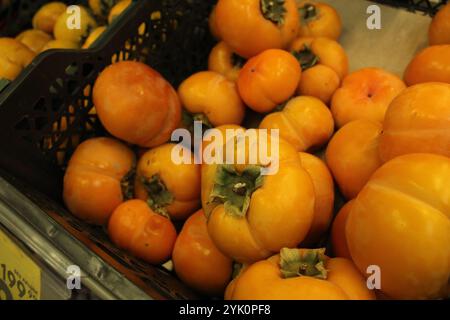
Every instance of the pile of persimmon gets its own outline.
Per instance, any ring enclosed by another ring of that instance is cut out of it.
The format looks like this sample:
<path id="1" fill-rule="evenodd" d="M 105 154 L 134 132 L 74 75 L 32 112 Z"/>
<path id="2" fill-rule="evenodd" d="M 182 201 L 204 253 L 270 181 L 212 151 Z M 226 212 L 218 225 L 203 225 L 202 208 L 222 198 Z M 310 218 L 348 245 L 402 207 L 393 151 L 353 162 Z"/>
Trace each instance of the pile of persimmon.
<path id="1" fill-rule="evenodd" d="M 200 294 L 228 299 L 374 299 L 378 297 L 393 299 L 434 299 L 448 297 L 450 272 L 450 96 L 448 47 L 431 47 L 417 56 L 405 72 L 404 80 L 388 71 L 372 66 L 350 72 L 348 56 L 338 41 L 343 28 L 338 12 L 328 5 L 311 1 L 219 0 L 210 15 L 209 26 L 218 43 L 211 51 L 207 70 L 195 70 L 176 88 L 151 67 L 139 62 L 118 62 L 104 69 L 93 86 L 93 101 L 99 119 L 110 136 L 90 139 L 80 144 L 69 162 L 65 176 L 63 198 L 68 209 L 76 216 L 90 223 L 105 226 L 112 242 L 127 253 L 159 267 L 170 260 L 179 279 Z M 196 122 L 204 131 L 202 147 L 194 148 L 171 140 L 175 129 L 196 132 Z M 431 25 L 430 42 L 446 41 L 435 28 L 447 28 L 444 10 Z M 218 146 L 214 154 L 216 162 L 199 161 L 214 140 Z M 249 151 L 258 152 L 262 148 L 277 160 L 268 163 L 261 157 L 253 158 Z M 230 128 L 240 133 L 217 143 L 217 134 L 224 136 Z M 242 135 L 253 137 L 255 142 L 251 150 L 249 140 L 241 140 Z M 186 161 L 177 163 L 173 156 L 181 154 Z M 233 149 L 233 162 L 225 154 Z"/>
<path id="2" fill-rule="evenodd" d="M 51 49 L 86 49 L 91 47 L 95 42 L 105 31 L 110 24 L 131 4 L 131 0 L 88 0 L 89 6 L 78 5 L 80 28 L 74 28 L 70 27 L 72 16 L 76 12 L 63 2 L 57 1 L 49 2 L 43 5 L 34 15 L 31 22 L 33 28 L 24 30 L 13 38 L 0 38 L 0 79 L 5 79 L 11 81 L 15 79 L 21 72 L 38 54 Z"/>

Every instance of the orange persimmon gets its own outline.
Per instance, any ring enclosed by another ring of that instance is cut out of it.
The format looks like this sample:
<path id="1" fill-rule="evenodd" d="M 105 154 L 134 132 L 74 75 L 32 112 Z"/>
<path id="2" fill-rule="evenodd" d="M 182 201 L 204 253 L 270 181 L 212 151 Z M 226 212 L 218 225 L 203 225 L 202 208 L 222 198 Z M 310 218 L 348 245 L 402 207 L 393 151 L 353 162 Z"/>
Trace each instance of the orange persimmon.
<path id="1" fill-rule="evenodd" d="M 446 44 L 444 45 L 437 45 L 426 48 L 416 55 L 410 63 L 407 68 L 404 75 L 404 79 L 407 85 L 410 86 L 421 83 L 430 82 L 439 82 L 450 83 L 450 44 Z"/>
<path id="2" fill-rule="evenodd" d="M 344 78 L 342 85 L 335 93 L 332 99 L 331 105 L 331 109 L 337 125 L 339 128 L 352 121 L 360 119 L 372 120 L 382 123 L 386 112 L 389 105 L 395 97 L 403 91 L 406 87 L 403 81 L 395 75 L 379 68 L 364 68 L 352 73 Z"/>
<path id="3" fill-rule="evenodd" d="M 233 261 L 218 250 L 209 236 L 207 228 L 207 221 L 203 211 L 201 210 L 191 216 L 185 223 L 176 241 L 172 255 L 172 259 L 177 276 L 185 283 L 192 288 L 204 294 L 214 296 L 222 296 L 227 285 L 231 278 L 233 267 Z"/>
<path id="4" fill-rule="evenodd" d="M 333 222 L 331 232 L 331 240 L 332 248 L 334 256 L 339 257 L 346 258 L 351 260 L 351 256 L 348 247 L 346 237 L 346 232 L 345 234 L 347 219 L 349 214 L 352 208 L 354 200 L 351 200 L 344 205 L 340 210 L 336 216 Z"/>
<path id="5" fill-rule="evenodd" d="M 300 21 L 297 6 L 295 0 L 274 1 L 272 0 L 219 0 L 215 10 L 215 19 L 217 28 L 217 32 L 224 41 L 229 44 L 233 51 L 245 58 L 250 58 L 266 50 L 274 48 L 283 49 L 287 47 L 297 34 Z"/>
<path id="6" fill-rule="evenodd" d="M 325 3 L 310 1 L 300 1 L 298 6 L 300 14 L 300 19 L 301 21 L 298 36 L 319 37 L 325 37 L 336 40 L 340 37 L 342 30 L 342 21 L 337 11 L 331 6 Z"/>

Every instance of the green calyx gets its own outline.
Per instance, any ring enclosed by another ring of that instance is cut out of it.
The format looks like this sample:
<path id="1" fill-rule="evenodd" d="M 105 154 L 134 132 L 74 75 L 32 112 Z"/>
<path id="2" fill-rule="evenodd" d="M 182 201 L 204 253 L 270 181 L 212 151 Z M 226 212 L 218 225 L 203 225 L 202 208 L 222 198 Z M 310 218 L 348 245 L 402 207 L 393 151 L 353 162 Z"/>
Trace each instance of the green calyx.
<path id="1" fill-rule="evenodd" d="M 300 7 L 299 10 L 301 21 L 304 24 L 306 24 L 312 20 L 316 19 L 317 15 L 317 10 L 316 6 L 310 3 L 307 3 Z"/>
<path id="2" fill-rule="evenodd" d="M 287 11 L 285 7 L 285 0 L 260 0 L 261 8 L 263 15 L 266 19 L 271 21 L 279 26 L 283 25 L 284 23 L 284 18 Z"/>
<path id="3" fill-rule="evenodd" d="M 184 127 L 193 135 L 194 133 L 194 122 L 197 121 L 201 122 L 203 126 L 203 129 L 206 130 L 214 128 L 214 127 L 209 120 L 206 115 L 202 113 L 194 114 L 189 113 L 187 110 L 183 109 L 182 112 L 182 122 Z"/>
<path id="4" fill-rule="evenodd" d="M 303 49 L 299 51 L 293 51 L 292 54 L 296 57 L 300 64 L 303 71 L 304 71 L 314 66 L 320 62 L 320 60 L 318 56 L 314 54 L 314 53 L 309 46 L 305 45 Z"/>
<path id="5" fill-rule="evenodd" d="M 302 276 L 307 276 L 322 279 L 327 279 L 327 271 L 325 268 L 325 263 L 327 259 L 325 255 L 325 249 L 291 249 L 283 248 L 280 253 L 280 267 L 283 278 L 290 278 Z"/>
<path id="6" fill-rule="evenodd" d="M 163 181 L 161 180 L 159 175 L 153 175 L 151 178 L 141 177 L 141 182 L 147 192 L 148 196 L 147 204 L 157 213 L 168 218 L 170 217 L 167 211 L 166 206 L 170 205 L 174 200 L 172 193 L 168 190 Z"/>
<path id="7" fill-rule="evenodd" d="M 231 165 L 219 165 L 215 177 L 214 186 L 209 198 L 209 203 L 220 203 L 224 204 L 225 211 L 229 214 L 232 214 L 241 217 L 245 216 L 250 204 L 251 196 L 255 191 L 263 185 L 263 177 L 261 174 L 261 167 L 257 166 L 248 166 L 244 171 L 240 173 Z"/>
<path id="8" fill-rule="evenodd" d="M 242 68 L 245 64 L 247 61 L 248 60 L 240 56 L 235 53 L 233 53 L 231 59 L 232 59 L 232 63 L 234 67 L 238 68 Z"/>
<path id="9" fill-rule="evenodd" d="M 134 164 L 131 169 L 125 175 L 121 180 L 121 187 L 122 193 L 124 200 L 128 200 L 133 199 L 134 195 L 134 183 L 136 172 L 136 167 Z"/>

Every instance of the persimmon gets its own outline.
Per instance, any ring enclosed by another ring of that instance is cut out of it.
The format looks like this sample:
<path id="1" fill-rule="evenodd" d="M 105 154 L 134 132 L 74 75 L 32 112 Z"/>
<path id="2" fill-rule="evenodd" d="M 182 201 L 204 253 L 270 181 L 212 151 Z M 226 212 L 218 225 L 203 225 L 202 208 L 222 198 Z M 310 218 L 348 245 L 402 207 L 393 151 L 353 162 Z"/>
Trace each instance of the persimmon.
<path id="1" fill-rule="evenodd" d="M 283 103 L 293 96 L 298 86 L 301 76 L 301 68 L 299 63 L 293 55 L 283 50 L 275 49 L 271 49 L 263 52 L 247 61 L 240 72 L 237 83 L 240 95 L 245 103 L 256 112 L 265 113 L 272 111 L 279 105 Z"/>
<path id="2" fill-rule="evenodd" d="M 126 199 L 132 197 L 131 190 L 132 182 L 130 181 L 133 168 L 135 164 L 135 157 L 132 151 L 122 143 L 110 138 L 94 138 L 83 142 L 76 149 L 70 160 L 64 177 L 63 194 L 64 202 L 71 213 L 81 219 L 94 224 L 102 225 L 106 223 L 114 210 Z"/>
<path id="3" fill-rule="evenodd" d="M 442 7 L 437 13 L 434 17 L 430 25 L 429 30 L 429 44 L 432 45 L 450 44 L 450 2 L 448 4 Z"/>
<path id="4" fill-rule="evenodd" d="M 294 148 L 298 151 L 305 151 L 325 145 L 334 133 L 334 123 L 332 115 L 330 111 L 324 103 L 318 99 L 313 97 L 302 96 L 291 99 L 281 111 L 272 113 L 266 116 L 259 125 L 260 129 L 279 129 L 280 137 L 291 143 Z"/>
<path id="5" fill-rule="evenodd" d="M 233 281 L 232 287 L 226 295 L 232 300 L 375 300 L 375 294 L 367 288 L 365 280 L 351 261 L 343 258 L 329 258 L 324 253 L 325 249 L 291 249 L 283 248 L 279 254 L 253 264 L 248 267 Z"/>
<path id="6" fill-rule="evenodd" d="M 108 233 L 111 240 L 116 246 L 127 251 L 131 254 L 149 263 L 157 265 L 165 262 L 169 259 L 176 240 L 177 233 L 175 228 L 169 219 L 154 212 L 144 201 L 135 199 L 124 202 L 115 209 L 108 223 Z"/>
<path id="7" fill-rule="evenodd" d="M 100 120 L 104 127 L 113 135 L 125 141 L 147 148 L 160 145 L 168 141 L 173 130 L 179 126 L 181 119 L 181 106 L 177 93 L 169 83 L 156 71 L 150 67 L 140 62 L 122 61 L 109 66 L 101 72 L 95 83 L 93 90 L 93 101 Z"/>
<path id="8" fill-rule="evenodd" d="M 410 86 L 421 83 L 430 82 L 439 82 L 450 83 L 450 44 L 444 45 L 437 45 L 425 48 L 415 56 L 407 67 L 404 75 L 404 79 L 407 85 Z"/>
<path id="9" fill-rule="evenodd" d="M 19 41 L 15 39 L 11 38 L 0 38 L 0 77 L 11 81 L 15 79 L 25 67 L 29 65 L 34 58 L 35 57 L 35 53 L 25 45 Z"/>
<path id="10" fill-rule="evenodd" d="M 228 256 L 239 262 L 254 262 L 268 257 L 287 246 L 294 247 L 303 241 L 310 229 L 314 216 L 315 193 L 312 181 L 306 170 L 302 167 L 300 158 L 296 150 L 288 143 L 281 139 L 264 134 L 259 130 L 247 130 L 246 136 L 236 137 L 224 143 L 220 161 L 202 166 L 202 205 L 208 220 L 208 232 L 218 249 Z M 232 157 L 228 153 L 230 149 L 235 150 Z M 265 157 L 261 152 L 268 153 Z"/>
<path id="11" fill-rule="evenodd" d="M 208 18 L 209 29 L 214 38 L 218 40 L 221 40 L 221 38 L 218 30 L 216 14 L 216 7 L 214 6 L 210 14 L 209 19 Z"/>
<path id="12" fill-rule="evenodd" d="M 380 140 L 379 150 L 381 159 L 385 162 L 400 155 L 411 153 L 435 153 L 450 157 L 450 84 L 442 83 L 425 83 L 410 87 L 397 97 L 390 106 L 386 115 Z"/>
<path id="13" fill-rule="evenodd" d="M 135 193 L 137 198 L 147 201 L 152 209 L 156 212 L 169 216 L 175 220 L 184 220 L 200 207 L 200 166 L 194 163 L 194 156 L 190 150 L 174 144 L 164 144 L 164 145 L 154 148 L 146 152 L 139 160 L 136 173 Z M 178 152 L 186 154 L 189 161 L 185 163 L 178 163 L 173 156 Z M 178 151 L 178 147 L 183 149 Z"/>
<path id="14" fill-rule="evenodd" d="M 245 61 L 244 59 L 236 55 L 226 43 L 222 41 L 217 44 L 212 50 L 209 56 L 208 67 L 210 71 L 214 71 L 219 73 L 223 75 L 228 79 L 232 81 L 236 81 L 238 79 L 239 73 Z"/>
<path id="15" fill-rule="evenodd" d="M 102 26 L 98 27 L 91 32 L 82 46 L 83 49 L 86 49 L 90 47 L 105 31 L 107 27 L 105 26 Z"/>
<path id="16" fill-rule="evenodd" d="M 239 55 L 245 58 L 250 58 L 266 50 L 275 48 L 280 49 L 285 49 L 297 34 L 300 21 L 297 6 L 294 0 L 275 1 L 269 0 L 219 0 L 215 10 L 215 15 L 217 31 L 223 41 L 224 41 Z"/>
<path id="17" fill-rule="evenodd" d="M 310 1 L 300 1 L 298 6 L 300 14 L 300 25 L 298 33 L 299 36 L 316 37 L 326 37 L 335 40 L 339 39 L 342 31 L 342 21 L 337 11 L 331 6 L 325 3 Z"/>
<path id="18" fill-rule="evenodd" d="M 119 2 L 119 0 L 90 0 L 88 1 L 89 7 L 96 16 L 102 18 L 106 18 L 111 10 L 115 4 Z"/>
<path id="19" fill-rule="evenodd" d="M 39 53 L 42 49 L 48 42 L 52 40 L 52 37 L 48 34 L 40 30 L 33 29 L 29 29 L 22 32 L 16 37 L 16 41 L 17 40 L 24 44 L 35 53 Z"/>
<path id="20" fill-rule="evenodd" d="M 383 164 L 379 155 L 378 148 L 382 131 L 382 126 L 380 123 L 367 120 L 357 120 L 349 123 L 342 127 L 333 137 L 327 147 L 326 154 L 326 161 L 343 195 L 348 199 L 352 199 L 356 197 L 359 192 L 367 182 L 372 174 Z"/>
<path id="21" fill-rule="evenodd" d="M 207 221 L 203 211 L 200 210 L 187 219 L 177 239 L 173 250 L 172 257 L 175 272 L 180 279 L 189 286 L 201 293 L 212 296 L 222 296 L 227 285 L 231 278 L 233 267 L 233 261 L 218 250 L 209 236 L 207 228 Z"/>
<path id="22" fill-rule="evenodd" d="M 450 204 L 449 199 L 450 159 L 441 155 L 425 154 L 408 154 L 396 158 L 388 162 L 375 172 L 354 202 L 346 224 L 346 237 L 351 256 L 361 273 L 365 273 L 368 267 L 374 265 L 381 269 L 381 291 L 393 299 L 431 299 L 448 297 L 448 280 L 450 276 Z"/>
<path id="23" fill-rule="evenodd" d="M 122 0 L 120 1 L 119 1 L 113 6 L 109 12 L 108 19 L 108 23 L 110 24 L 118 17 L 131 5 L 132 1 L 130 0 Z"/>
<path id="24" fill-rule="evenodd" d="M 52 34 L 54 30 L 54 27 L 59 16 L 66 12 L 67 7 L 66 3 L 54 1 L 56 2 L 50 2 L 45 4 L 37 11 L 33 17 L 32 22 L 33 28 L 44 31 L 48 34 Z"/>
<path id="25" fill-rule="evenodd" d="M 321 239 L 330 226 L 333 217 L 334 199 L 334 187 L 333 178 L 326 164 L 320 159 L 310 154 L 301 152 L 303 153 L 299 153 L 303 167 L 309 175 L 313 184 L 315 196 L 315 201 L 314 216 L 311 227 L 308 234 L 302 244 L 304 246 L 315 244 Z"/>
<path id="26" fill-rule="evenodd" d="M 406 87 L 403 81 L 395 75 L 379 68 L 364 68 L 350 74 L 344 78 L 342 85 L 335 93 L 332 99 L 331 108 L 336 124 L 339 128 L 352 121 L 362 119 L 376 121 L 382 123 L 387 109 L 392 100 L 403 91 Z"/>
<path id="27" fill-rule="evenodd" d="M 331 232 L 331 240 L 332 248 L 334 256 L 339 257 L 346 258 L 351 260 L 350 252 L 348 248 L 346 236 L 346 226 L 347 220 L 353 205 L 354 199 L 348 202 L 340 209 L 333 222 Z"/>
<path id="28" fill-rule="evenodd" d="M 80 26 L 76 28 L 72 28 L 69 22 L 73 13 L 65 11 L 58 17 L 55 23 L 53 33 L 56 40 L 63 40 L 70 41 L 76 43 L 80 46 L 84 41 L 89 34 L 90 30 L 91 30 L 97 27 L 97 23 L 87 8 L 83 6 L 78 6 L 80 14 L 79 20 Z"/>
<path id="29" fill-rule="evenodd" d="M 78 43 L 67 40 L 51 40 L 45 44 L 41 50 L 41 52 L 43 52 L 52 49 L 79 49 L 80 47 Z"/>
<path id="30" fill-rule="evenodd" d="M 301 95 L 307 95 L 317 97 L 327 104 L 329 103 L 334 93 L 338 89 L 343 78 L 348 74 L 349 64 L 348 58 L 342 46 L 334 40 L 323 37 L 314 38 L 310 37 L 298 37 L 290 46 L 290 50 L 299 61 L 303 71 L 301 80 L 298 88 L 297 93 Z"/>
<path id="31" fill-rule="evenodd" d="M 245 106 L 242 101 L 237 90 L 235 83 L 219 73 L 211 71 L 203 71 L 195 74 L 183 81 L 179 87 L 178 92 L 182 105 L 192 116 L 194 120 L 200 121 L 208 127 L 212 127 L 229 124 L 234 124 L 238 125 L 243 121 L 245 114 Z"/>

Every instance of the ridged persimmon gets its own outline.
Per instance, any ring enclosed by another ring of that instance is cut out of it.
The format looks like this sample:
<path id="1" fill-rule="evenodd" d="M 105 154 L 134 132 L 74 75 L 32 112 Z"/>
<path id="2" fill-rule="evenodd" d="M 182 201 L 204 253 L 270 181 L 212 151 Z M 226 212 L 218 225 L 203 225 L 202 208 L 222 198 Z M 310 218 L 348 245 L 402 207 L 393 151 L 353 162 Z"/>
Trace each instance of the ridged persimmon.
<path id="1" fill-rule="evenodd" d="M 334 122 L 331 112 L 325 104 L 317 98 L 304 96 L 302 96 L 291 99 L 281 111 L 272 113 L 266 116 L 260 124 L 259 129 L 279 129 L 280 137 L 287 141 L 298 151 L 305 151 L 325 145 L 334 133 Z"/>
<path id="2" fill-rule="evenodd" d="M 368 266 L 376 266 L 380 268 L 381 291 L 393 299 L 426 299 L 447 298 L 449 292 L 448 281 L 450 277 L 450 200 L 449 196 L 450 166 L 450 159 L 441 155 L 425 154 L 408 154 L 391 160 L 377 170 L 355 200 L 347 219 L 346 230 L 347 243 L 353 260 L 361 272 L 366 273 Z"/>
<path id="3" fill-rule="evenodd" d="M 223 75 L 228 79 L 232 81 L 236 81 L 238 79 L 239 73 L 245 61 L 244 59 L 236 55 L 226 43 L 222 41 L 217 44 L 212 50 L 209 56 L 208 65 L 209 70 L 217 72 Z"/>
<path id="4" fill-rule="evenodd" d="M 410 87 L 397 97 L 390 106 L 386 115 L 380 140 L 379 150 L 381 159 L 387 161 L 401 155 L 411 153 L 435 153 L 450 157 L 450 84 L 442 83 L 424 83 Z"/>
<path id="5" fill-rule="evenodd" d="M 123 201 L 132 196 L 131 191 L 132 181 L 130 181 L 135 163 L 135 157 L 132 151 L 120 142 L 110 138 L 94 138 L 83 142 L 78 146 L 70 160 L 64 177 L 63 194 L 64 202 L 69 210 L 77 217 L 90 223 L 101 225 L 105 224 L 116 207 L 120 205 Z"/>
<path id="6" fill-rule="evenodd" d="M 324 249 L 291 249 L 283 248 L 279 254 L 253 264 L 244 269 L 230 284 L 231 288 L 227 292 L 227 297 L 232 300 L 375 300 L 375 294 L 367 288 L 365 280 L 351 261 L 343 258 L 330 258 L 324 255 Z"/>

